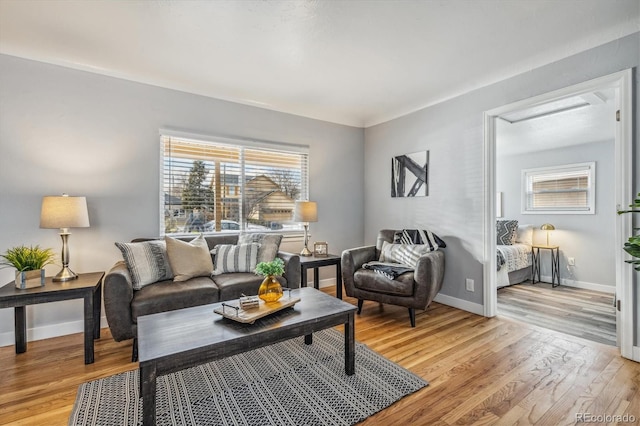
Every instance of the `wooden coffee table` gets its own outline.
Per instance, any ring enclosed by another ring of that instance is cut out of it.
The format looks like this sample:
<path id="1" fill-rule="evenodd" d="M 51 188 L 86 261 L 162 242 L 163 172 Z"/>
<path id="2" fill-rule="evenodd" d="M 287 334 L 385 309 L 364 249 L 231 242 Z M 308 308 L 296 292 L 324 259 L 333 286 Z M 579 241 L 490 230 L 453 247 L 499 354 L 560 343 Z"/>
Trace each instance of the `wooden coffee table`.
<path id="1" fill-rule="evenodd" d="M 345 371 L 348 376 L 355 373 L 355 351 L 354 318 L 355 306 L 311 288 L 302 288 L 291 291 L 291 297 L 302 299 L 293 306 L 258 320 L 253 324 L 244 324 L 222 317 L 212 311 L 222 303 L 212 304 L 138 317 L 137 327 L 140 368 L 140 392 L 143 399 L 143 425 L 154 425 L 156 418 L 156 377 L 219 359 L 300 336 L 305 336 L 305 344 L 312 344 L 312 333 L 344 323 L 345 347 Z"/>

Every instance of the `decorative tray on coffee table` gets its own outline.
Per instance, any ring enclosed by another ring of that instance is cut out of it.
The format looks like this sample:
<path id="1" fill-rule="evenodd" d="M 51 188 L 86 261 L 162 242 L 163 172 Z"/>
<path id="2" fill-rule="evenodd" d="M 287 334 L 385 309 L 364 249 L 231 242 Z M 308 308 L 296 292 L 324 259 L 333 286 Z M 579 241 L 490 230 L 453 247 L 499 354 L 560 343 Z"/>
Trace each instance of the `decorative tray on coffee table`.
<path id="1" fill-rule="evenodd" d="M 294 305 L 302 299 L 293 297 L 289 294 L 274 302 L 267 303 L 262 300 L 258 299 L 258 306 L 248 309 L 244 309 L 240 306 L 240 302 L 238 299 L 227 302 L 223 302 L 220 307 L 214 309 L 214 312 L 221 315 L 226 318 L 242 323 L 247 323 L 252 324 L 259 319 Z"/>

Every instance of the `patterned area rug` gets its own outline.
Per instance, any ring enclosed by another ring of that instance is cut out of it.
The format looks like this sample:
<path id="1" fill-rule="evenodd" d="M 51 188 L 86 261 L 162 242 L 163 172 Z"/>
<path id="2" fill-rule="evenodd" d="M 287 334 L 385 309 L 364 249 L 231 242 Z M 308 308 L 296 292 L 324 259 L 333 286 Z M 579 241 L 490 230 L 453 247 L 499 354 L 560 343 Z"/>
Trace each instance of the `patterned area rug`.
<path id="1" fill-rule="evenodd" d="M 305 345 L 302 337 L 272 345 L 157 378 L 157 425 L 353 425 L 404 397 L 428 385 L 426 381 L 374 352 L 362 344 L 356 342 L 356 373 L 348 377 L 344 371 L 344 335 L 332 329 L 314 333 L 313 345 Z M 79 388 L 75 404 L 69 421 L 69 425 L 138 425 L 142 416 L 142 404 L 139 395 L 139 374 L 137 370 L 82 384 Z"/>

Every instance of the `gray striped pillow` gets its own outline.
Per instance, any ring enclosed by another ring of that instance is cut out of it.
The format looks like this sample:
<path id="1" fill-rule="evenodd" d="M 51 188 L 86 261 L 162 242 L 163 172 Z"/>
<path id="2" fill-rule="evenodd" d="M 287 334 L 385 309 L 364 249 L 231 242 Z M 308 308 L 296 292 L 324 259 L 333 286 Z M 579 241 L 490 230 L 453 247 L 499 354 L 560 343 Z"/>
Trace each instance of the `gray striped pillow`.
<path id="1" fill-rule="evenodd" d="M 164 241 L 145 241 L 147 242 L 123 243 L 115 242 L 115 244 L 121 252 L 132 280 L 132 285 L 135 290 L 139 290 L 144 286 L 159 281 L 173 279 L 173 273 L 169 263 L 166 249 L 166 245 Z"/>
<path id="2" fill-rule="evenodd" d="M 415 267 L 418 261 L 421 256 L 432 251 L 430 246 L 426 244 L 394 244 L 384 241 L 380 256 L 380 262 L 386 262 L 397 263 L 409 266 L 410 267 Z"/>
<path id="3" fill-rule="evenodd" d="M 214 256 L 214 268 L 213 275 L 219 275 L 225 273 L 248 272 L 254 272 L 257 262 L 258 252 L 261 245 L 257 243 L 251 243 L 247 244 L 232 245 L 220 244 L 214 247 L 211 252 Z"/>

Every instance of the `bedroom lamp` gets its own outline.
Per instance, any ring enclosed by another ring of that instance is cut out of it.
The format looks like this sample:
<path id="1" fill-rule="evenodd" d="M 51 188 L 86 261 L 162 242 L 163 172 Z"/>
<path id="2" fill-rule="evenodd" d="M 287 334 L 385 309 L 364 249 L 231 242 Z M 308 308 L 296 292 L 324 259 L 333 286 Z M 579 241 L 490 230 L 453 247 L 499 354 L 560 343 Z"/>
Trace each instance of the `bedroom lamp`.
<path id="1" fill-rule="evenodd" d="M 77 278 L 77 275 L 68 268 L 69 260 L 68 238 L 70 234 L 69 228 L 84 227 L 89 227 L 89 221 L 86 201 L 86 197 L 71 197 L 64 193 L 62 196 L 43 196 L 40 223 L 40 228 L 51 229 L 59 228 L 62 241 L 62 269 L 57 275 L 53 277 L 53 281 L 63 282 L 72 280 Z"/>
<path id="2" fill-rule="evenodd" d="M 317 203 L 310 201 L 296 201 L 295 205 L 293 221 L 296 222 L 302 222 L 304 226 L 304 247 L 300 254 L 302 256 L 311 256 L 312 254 L 308 247 L 308 232 L 309 222 L 318 222 L 317 207 Z"/>
<path id="3" fill-rule="evenodd" d="M 546 223 L 542 225 L 540 229 L 546 231 L 547 240 L 546 241 L 546 245 L 549 246 L 549 231 L 555 230 L 555 229 L 554 225 L 547 223 Z"/>

